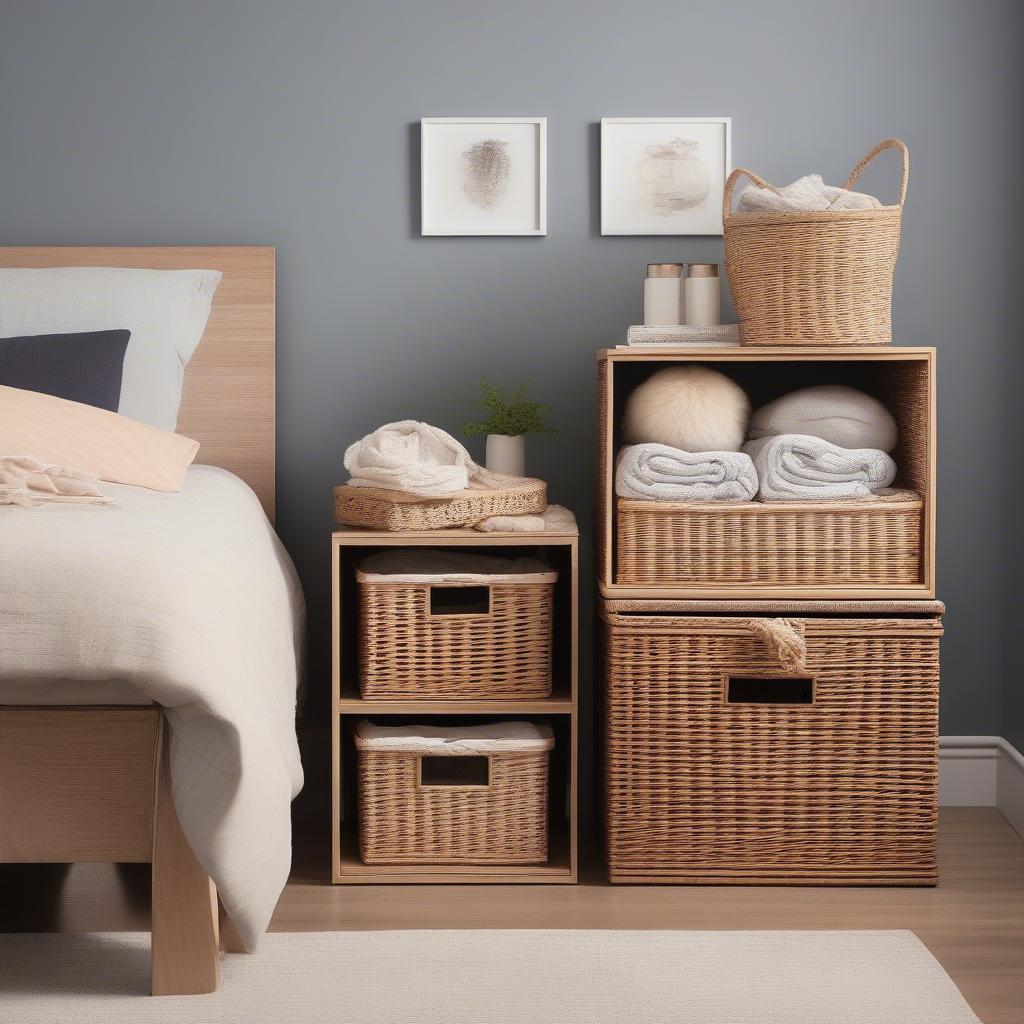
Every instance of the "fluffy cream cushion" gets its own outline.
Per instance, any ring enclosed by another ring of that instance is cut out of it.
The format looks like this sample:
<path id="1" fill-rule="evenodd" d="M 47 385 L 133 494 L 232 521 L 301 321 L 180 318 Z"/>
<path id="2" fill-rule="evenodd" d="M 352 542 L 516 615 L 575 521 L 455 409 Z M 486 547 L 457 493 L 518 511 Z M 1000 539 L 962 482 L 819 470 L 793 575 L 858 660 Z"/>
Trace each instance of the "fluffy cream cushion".
<path id="1" fill-rule="evenodd" d="M 857 389 L 843 385 L 819 385 L 805 388 L 789 393 L 759 408 L 751 418 L 750 437 L 756 439 L 786 434 L 810 435 L 846 449 L 871 449 L 889 453 L 895 448 L 898 438 L 897 424 L 888 409 L 877 399 Z"/>
<path id="2" fill-rule="evenodd" d="M 744 440 L 750 411 L 749 401 L 744 391 L 733 381 L 722 373 L 704 366 L 687 364 L 659 370 L 632 392 L 626 403 L 623 423 L 624 441 L 629 444 L 656 442 L 689 452 L 739 451 Z"/>
<path id="3" fill-rule="evenodd" d="M 98 408 L 35 392 L 0 385 L 0 453 L 8 455 L 28 455 L 44 463 L 69 467 L 87 472 L 103 480 L 163 491 L 180 491 L 183 485 L 186 471 L 198 452 L 198 442 Z"/>

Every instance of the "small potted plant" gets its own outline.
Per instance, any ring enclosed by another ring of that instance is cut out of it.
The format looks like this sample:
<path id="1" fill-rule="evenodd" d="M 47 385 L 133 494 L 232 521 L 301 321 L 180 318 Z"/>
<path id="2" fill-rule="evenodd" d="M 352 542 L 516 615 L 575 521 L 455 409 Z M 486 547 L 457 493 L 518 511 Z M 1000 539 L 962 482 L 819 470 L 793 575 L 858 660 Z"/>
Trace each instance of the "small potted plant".
<path id="1" fill-rule="evenodd" d="M 529 381 L 524 381 L 507 399 L 503 388 L 491 385 L 485 378 L 480 383 L 483 404 L 488 414 L 487 420 L 463 424 L 462 431 L 465 436 L 487 435 L 485 462 L 486 468 L 493 472 L 516 476 L 525 476 L 525 435 L 531 433 L 549 433 L 555 431 L 545 424 L 545 417 L 549 409 L 548 405 L 525 398 Z"/>

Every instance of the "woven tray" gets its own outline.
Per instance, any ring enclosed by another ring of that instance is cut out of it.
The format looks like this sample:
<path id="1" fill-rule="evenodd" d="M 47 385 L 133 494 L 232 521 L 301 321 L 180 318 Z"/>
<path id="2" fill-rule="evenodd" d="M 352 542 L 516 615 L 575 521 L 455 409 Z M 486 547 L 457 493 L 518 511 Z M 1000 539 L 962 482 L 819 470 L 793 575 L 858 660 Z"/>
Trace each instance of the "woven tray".
<path id="1" fill-rule="evenodd" d="M 471 526 L 491 516 L 541 514 L 547 507 L 546 482 L 535 479 L 509 476 L 507 485 L 496 489 L 483 488 L 466 490 L 445 498 L 427 498 L 398 491 L 341 485 L 334 488 L 334 513 L 337 524 L 397 532 L 446 529 Z"/>

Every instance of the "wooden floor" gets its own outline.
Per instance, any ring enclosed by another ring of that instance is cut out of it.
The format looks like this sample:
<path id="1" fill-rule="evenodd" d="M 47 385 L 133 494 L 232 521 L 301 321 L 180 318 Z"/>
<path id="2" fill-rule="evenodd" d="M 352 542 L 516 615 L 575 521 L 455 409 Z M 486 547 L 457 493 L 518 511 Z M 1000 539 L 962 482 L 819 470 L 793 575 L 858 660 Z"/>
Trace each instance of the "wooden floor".
<path id="1" fill-rule="evenodd" d="M 911 929 L 941 961 L 985 1024 L 1019 1024 L 1024 1018 L 1024 842 L 993 808 L 956 808 L 941 812 L 941 885 L 935 889 L 892 889 L 613 887 L 602 884 L 599 869 L 590 864 L 579 886 L 500 887 L 496 886 L 329 886 L 329 851 L 316 835 L 297 823 L 296 869 L 276 911 L 273 930 L 318 930 L 439 928 L 860 929 Z M 148 926 L 148 866 L 133 865 L 118 869 L 95 865 L 65 866 L 0 866 L 0 931 L 131 930 Z"/>

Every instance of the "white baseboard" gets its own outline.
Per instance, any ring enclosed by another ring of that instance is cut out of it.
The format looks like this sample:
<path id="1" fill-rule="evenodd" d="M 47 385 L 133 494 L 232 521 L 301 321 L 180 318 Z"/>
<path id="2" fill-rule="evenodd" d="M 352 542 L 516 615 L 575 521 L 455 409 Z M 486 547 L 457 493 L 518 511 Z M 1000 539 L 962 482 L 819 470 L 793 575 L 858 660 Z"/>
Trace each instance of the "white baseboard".
<path id="1" fill-rule="evenodd" d="M 941 806 L 996 806 L 1018 832 L 1024 835 L 1024 756 L 1001 736 L 943 736 L 939 743 L 940 789 L 939 801 Z"/>

